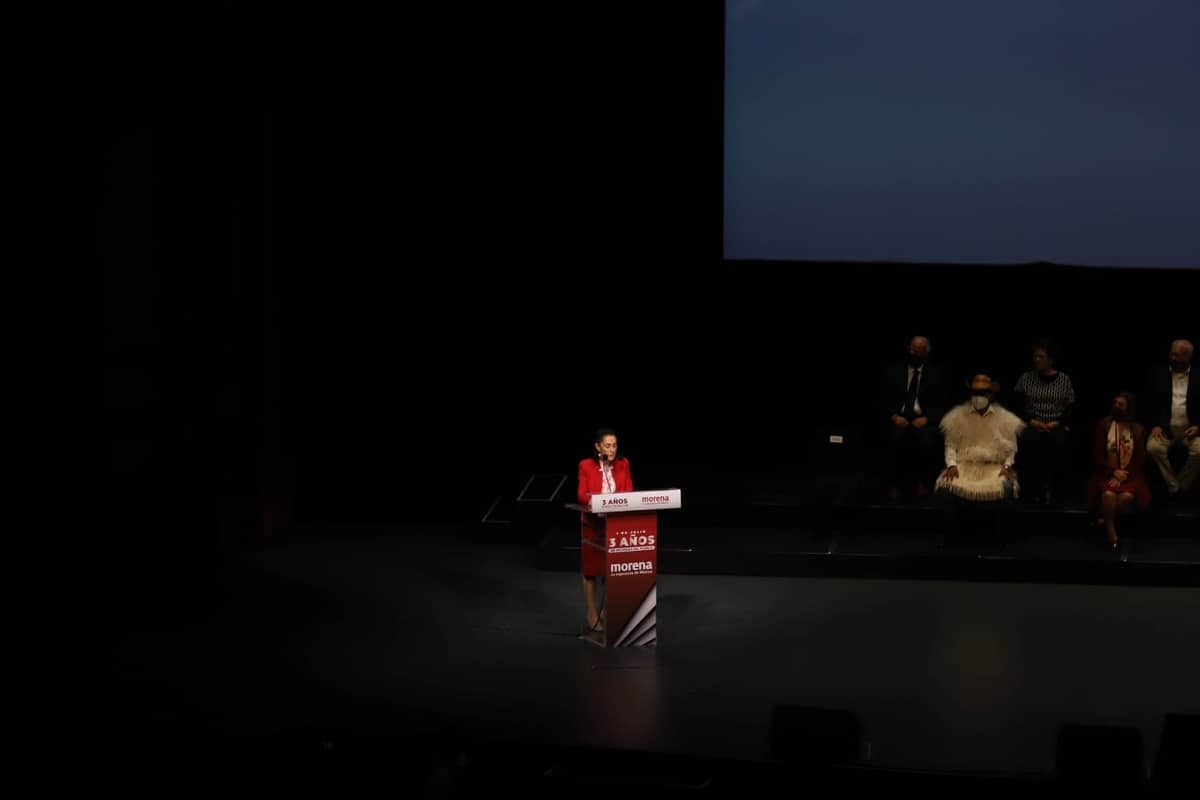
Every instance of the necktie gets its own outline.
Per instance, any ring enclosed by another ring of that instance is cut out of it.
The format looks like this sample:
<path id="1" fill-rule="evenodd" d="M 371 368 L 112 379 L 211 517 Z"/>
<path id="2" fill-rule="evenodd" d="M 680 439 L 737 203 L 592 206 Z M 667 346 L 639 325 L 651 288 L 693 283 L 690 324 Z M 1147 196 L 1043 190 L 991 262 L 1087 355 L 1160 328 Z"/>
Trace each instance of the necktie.
<path id="1" fill-rule="evenodd" d="M 915 407 L 920 374 L 920 369 L 913 369 L 912 375 L 908 384 L 905 405 L 905 411 L 910 414 L 915 414 Z"/>

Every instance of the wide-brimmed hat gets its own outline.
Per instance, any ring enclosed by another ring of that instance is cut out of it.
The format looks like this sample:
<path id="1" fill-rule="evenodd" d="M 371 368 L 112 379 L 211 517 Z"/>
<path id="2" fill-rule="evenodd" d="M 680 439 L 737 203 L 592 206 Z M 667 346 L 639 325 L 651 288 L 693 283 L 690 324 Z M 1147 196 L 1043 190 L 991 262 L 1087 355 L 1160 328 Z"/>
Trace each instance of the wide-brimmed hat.
<path id="1" fill-rule="evenodd" d="M 981 391 L 987 391 L 994 394 L 999 392 L 1001 386 L 988 375 L 983 373 L 975 375 L 968 383 L 968 387 L 972 392 Z"/>

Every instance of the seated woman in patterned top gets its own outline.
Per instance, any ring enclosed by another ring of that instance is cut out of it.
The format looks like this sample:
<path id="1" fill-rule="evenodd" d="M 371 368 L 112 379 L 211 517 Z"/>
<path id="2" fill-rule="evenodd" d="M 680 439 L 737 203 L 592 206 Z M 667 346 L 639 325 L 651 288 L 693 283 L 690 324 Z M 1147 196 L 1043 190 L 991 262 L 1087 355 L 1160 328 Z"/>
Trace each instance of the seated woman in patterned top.
<path id="1" fill-rule="evenodd" d="M 1020 470 L 1027 497 L 1035 503 L 1055 504 L 1054 490 L 1067 452 L 1071 410 L 1077 400 L 1069 375 L 1055 368 L 1056 349 L 1052 341 L 1042 340 L 1032 346 L 1033 369 L 1021 375 L 1013 389 L 1016 396 L 1015 410 L 1028 425 L 1019 437 Z"/>

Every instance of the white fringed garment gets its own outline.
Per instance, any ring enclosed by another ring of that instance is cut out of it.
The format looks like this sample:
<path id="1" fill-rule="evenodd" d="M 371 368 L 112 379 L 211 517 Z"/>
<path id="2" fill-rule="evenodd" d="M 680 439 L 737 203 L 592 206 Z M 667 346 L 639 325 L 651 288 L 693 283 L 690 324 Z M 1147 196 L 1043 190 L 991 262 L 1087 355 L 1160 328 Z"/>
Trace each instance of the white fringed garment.
<path id="1" fill-rule="evenodd" d="M 947 443 L 953 446 L 957 455 L 958 477 L 951 481 L 940 476 L 935 487 L 971 501 L 989 501 L 1004 499 L 1004 481 L 1000 476 L 1002 465 L 1017 451 L 1017 436 L 1026 425 L 1019 417 L 998 405 L 992 404 L 990 413 L 983 415 L 976 412 L 968 402 L 954 408 L 943 417 L 940 427 Z M 1019 486 L 1014 472 L 1012 489 L 1014 497 L 1019 496 Z"/>

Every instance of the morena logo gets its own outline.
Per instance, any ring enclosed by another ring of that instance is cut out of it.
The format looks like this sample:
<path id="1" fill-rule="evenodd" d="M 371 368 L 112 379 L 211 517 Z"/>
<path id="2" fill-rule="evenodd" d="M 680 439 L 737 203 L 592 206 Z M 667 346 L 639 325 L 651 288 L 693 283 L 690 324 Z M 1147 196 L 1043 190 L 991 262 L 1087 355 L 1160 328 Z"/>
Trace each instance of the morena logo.
<path id="1" fill-rule="evenodd" d="M 653 564 L 648 561 L 633 562 L 615 563 L 610 564 L 610 574 L 616 574 L 632 572 L 649 572 L 653 571 Z"/>

